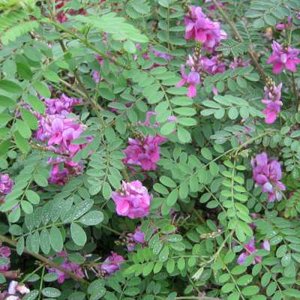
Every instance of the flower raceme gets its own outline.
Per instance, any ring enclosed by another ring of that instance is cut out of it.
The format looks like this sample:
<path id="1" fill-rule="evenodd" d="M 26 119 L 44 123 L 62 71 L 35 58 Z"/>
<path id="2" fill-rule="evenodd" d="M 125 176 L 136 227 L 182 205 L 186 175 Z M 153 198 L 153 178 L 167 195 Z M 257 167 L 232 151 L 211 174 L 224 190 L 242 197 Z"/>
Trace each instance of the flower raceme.
<path id="1" fill-rule="evenodd" d="M 268 198 L 269 202 L 273 202 L 276 200 L 280 201 L 282 197 L 281 191 L 285 190 L 285 185 L 280 181 L 282 177 L 281 165 L 277 160 L 273 159 L 269 159 L 267 154 L 264 152 L 257 155 L 251 162 L 253 170 L 253 179 L 257 185 L 262 186 L 262 191 L 268 194 Z"/>
<path id="2" fill-rule="evenodd" d="M 52 167 L 50 175 L 49 182 L 53 184 L 64 185 L 68 180 L 71 175 L 79 175 L 84 167 L 79 163 L 72 162 L 72 158 L 82 149 L 83 149 L 90 140 L 90 138 L 86 138 L 86 143 L 80 144 L 74 144 L 73 141 L 81 136 L 85 129 L 84 125 L 80 123 L 74 118 L 68 118 L 68 114 L 72 112 L 74 106 L 81 103 L 81 99 L 71 98 L 63 94 L 59 98 L 47 99 L 44 100 L 46 107 L 46 115 L 38 115 L 39 123 L 39 127 L 35 134 L 37 140 L 46 143 L 48 149 L 54 153 L 63 155 L 63 157 L 48 160 Z"/>
<path id="3" fill-rule="evenodd" d="M 272 70 L 274 74 L 278 74 L 282 72 L 283 70 L 287 70 L 292 72 L 296 72 L 297 70 L 297 66 L 300 62 L 299 56 L 300 52 L 300 50 L 293 48 L 289 46 L 285 47 L 281 45 L 277 42 L 273 40 L 272 49 L 273 51 L 270 57 L 268 58 L 267 63 L 273 65 L 273 70 Z"/>
<path id="4" fill-rule="evenodd" d="M 126 165 L 133 165 L 140 166 L 142 170 L 148 171 L 151 170 L 156 170 L 157 166 L 157 162 L 159 161 L 160 157 L 160 144 L 167 140 L 165 138 L 158 135 L 154 136 L 149 135 L 142 138 L 137 138 L 135 139 L 129 138 L 128 145 L 124 152 L 126 156 L 123 161 Z"/>
<path id="5" fill-rule="evenodd" d="M 116 211 L 118 215 L 122 216 L 126 216 L 131 219 L 141 218 L 147 216 L 149 213 L 150 205 L 152 198 L 147 189 L 140 181 L 136 180 L 131 182 L 122 182 L 122 186 L 120 191 L 112 192 L 112 198 L 115 203 L 116 207 Z"/>
<path id="6" fill-rule="evenodd" d="M 12 189 L 13 185 L 13 181 L 8 174 L 0 174 L 0 203 L 2 202 L 5 196 L 6 195 L 10 193 Z"/>
<path id="7" fill-rule="evenodd" d="M 110 275 L 114 273 L 119 270 L 121 265 L 125 260 L 123 257 L 123 256 L 116 254 L 118 253 L 112 252 L 111 251 L 111 255 L 107 257 L 101 265 L 99 265 L 99 269 L 105 274 L 103 275 Z"/>
<path id="8" fill-rule="evenodd" d="M 237 263 L 241 265 L 242 264 L 244 264 L 247 257 L 254 254 L 253 264 L 260 263 L 262 260 L 261 256 L 254 255 L 256 254 L 254 253 L 258 250 L 257 249 L 255 245 L 255 240 L 254 238 L 250 240 L 249 243 L 245 244 L 244 247 L 245 251 L 239 255 L 238 260 L 237 258 Z M 262 249 L 269 251 L 270 251 L 270 244 L 268 241 L 264 241 L 262 244 Z"/>
<path id="9" fill-rule="evenodd" d="M 187 40 L 194 39 L 194 40 L 202 43 L 204 49 L 210 52 L 214 50 L 216 46 L 218 46 L 221 40 L 227 38 L 227 34 L 220 28 L 220 23 L 212 21 L 206 14 L 204 14 L 201 7 L 191 6 L 189 9 L 189 14 L 185 17 L 184 21 L 185 25 L 185 37 Z"/>
<path id="10" fill-rule="evenodd" d="M 281 83 L 276 87 L 274 83 L 269 83 L 264 89 L 265 93 L 264 98 L 261 102 L 266 105 L 265 110 L 264 108 L 263 112 L 265 116 L 265 123 L 270 124 L 274 123 L 275 122 L 283 104 L 281 100 L 281 95 L 282 83 Z"/>

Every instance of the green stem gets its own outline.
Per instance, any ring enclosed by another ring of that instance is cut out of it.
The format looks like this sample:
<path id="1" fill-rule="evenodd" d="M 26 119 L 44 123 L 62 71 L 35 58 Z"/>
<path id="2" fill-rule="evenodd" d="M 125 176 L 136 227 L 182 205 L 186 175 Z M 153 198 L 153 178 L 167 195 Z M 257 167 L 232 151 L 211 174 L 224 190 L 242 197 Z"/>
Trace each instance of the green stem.
<path id="1" fill-rule="evenodd" d="M 39 291 L 39 295 L 38 300 L 42 299 L 41 298 L 43 285 L 45 270 L 45 265 L 43 268 L 41 277 L 40 282 Z"/>
<path id="2" fill-rule="evenodd" d="M 120 236 L 121 234 L 122 236 L 122 233 L 105 225 L 103 224 L 101 224 L 101 228 L 102 227 L 110 231 L 115 234 Z"/>
<path id="3" fill-rule="evenodd" d="M 59 265 L 58 265 L 51 260 L 37 253 L 32 252 L 25 248 L 23 252 L 27 254 L 44 263 L 44 264 L 56 269 L 57 269 L 68 275 L 68 276 L 76 281 L 77 281 L 84 284 L 88 284 L 88 282 L 82 278 L 79 277 L 74 273 L 68 270 L 67 270 Z M 6 236 L 0 235 L 0 241 L 5 243 L 13 247 L 15 247 L 17 246 L 17 242 L 12 240 Z"/>

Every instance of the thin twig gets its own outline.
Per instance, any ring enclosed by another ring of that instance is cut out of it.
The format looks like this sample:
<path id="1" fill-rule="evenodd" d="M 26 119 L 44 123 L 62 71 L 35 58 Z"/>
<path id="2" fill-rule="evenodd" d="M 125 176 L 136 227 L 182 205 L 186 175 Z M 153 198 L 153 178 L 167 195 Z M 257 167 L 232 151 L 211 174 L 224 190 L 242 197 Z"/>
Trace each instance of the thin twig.
<path id="1" fill-rule="evenodd" d="M 81 37 L 74 32 L 70 30 L 58 23 L 54 21 L 50 20 L 47 21 L 57 28 L 66 33 L 67 33 L 76 39 L 77 39 L 82 43 L 88 48 L 92 50 L 103 58 L 107 59 L 114 63 L 114 64 L 129 70 L 130 68 L 130 67 L 118 61 L 114 58 L 113 57 L 106 54 L 97 48 L 93 45 L 87 40 Z"/>
<path id="2" fill-rule="evenodd" d="M 77 281 L 84 284 L 88 284 L 88 282 L 82 278 L 79 277 L 74 273 L 68 270 L 67 270 L 60 265 L 58 265 L 52 261 L 45 257 L 37 253 L 34 253 L 25 248 L 23 252 L 31 256 L 44 263 L 44 264 L 56 269 L 68 275 L 68 276 L 76 281 Z M 0 235 L 0 241 L 1 241 L 11 246 L 15 247 L 17 246 L 17 242 L 14 241 L 9 238 L 2 235 Z"/>

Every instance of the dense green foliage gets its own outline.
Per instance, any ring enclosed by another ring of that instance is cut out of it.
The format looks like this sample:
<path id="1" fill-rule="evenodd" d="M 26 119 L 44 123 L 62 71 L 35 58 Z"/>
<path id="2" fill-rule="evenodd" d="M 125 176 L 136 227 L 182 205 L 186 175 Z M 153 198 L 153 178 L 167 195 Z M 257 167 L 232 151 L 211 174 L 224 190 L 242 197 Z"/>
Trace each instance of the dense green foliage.
<path id="1" fill-rule="evenodd" d="M 300 21 L 296 16 L 300 9 L 300 0 L 254 0 L 250 1 L 228 0 L 213 10 L 207 9 L 213 2 L 170 0 L 128 0 L 124 1 L 74 0 L 67 3 L 65 9 L 85 9 L 85 14 L 67 14 L 68 21 L 58 23 L 56 1 L 0 1 L 0 75 L 0 173 L 8 173 L 14 182 L 12 190 L 0 204 L 0 241 L 14 249 L 11 256 L 11 270 L 21 269 L 15 280 L 25 283 L 31 290 L 23 299 L 115 300 L 120 299 L 166 300 L 183 299 L 249 299 L 262 300 L 299 299 L 300 237 L 300 126 L 300 73 L 283 72 L 275 76 L 267 60 L 270 55 L 272 38 L 299 48 Z M 82 100 L 72 113 L 85 127 L 85 132 L 73 143 L 82 145 L 88 136 L 93 138 L 73 159 L 83 165 L 83 171 L 62 186 L 49 183 L 50 160 L 60 156 L 35 139 L 39 125 L 38 114 L 44 115 L 46 110 L 44 98 L 58 98 L 62 93 Z M 187 87 L 175 87 L 180 80 L 180 67 L 199 45 L 184 38 L 185 28 L 183 21 L 188 5 L 200 5 L 212 19 L 219 20 L 228 37 L 217 48 L 217 53 L 228 66 L 237 57 L 251 63 L 213 75 L 206 74 L 195 98 L 186 97 Z M 153 197 L 149 217 L 134 220 L 117 215 L 111 194 L 121 187 L 122 181 L 141 180 Z M 282 162 L 283 181 L 287 188 L 280 202 L 268 202 L 266 193 L 252 180 L 251 159 L 263 151 Z M 147 172 L 126 166 L 123 161 L 129 138 L 157 134 L 166 137 L 167 141 L 160 146 L 161 156 L 156 170 Z M 283 84 L 282 95 L 283 107 L 278 120 L 272 125 L 265 124 L 261 101 L 267 77 Z M 62 264 L 54 255 L 63 250 L 68 253 L 69 260 L 81 266 L 85 274 L 84 278 L 76 278 L 76 274 L 59 285 L 55 273 L 48 273 L 49 263 Z M 112 252 L 120 253 L 125 259 L 120 270 L 108 277 L 92 270 Z M 254 254 L 263 258 L 254 265 L 252 253 L 242 265 L 237 263 L 238 256 L 252 237 L 259 243 L 266 240 L 270 242 L 270 251 L 259 249 Z M 131 252 L 127 251 L 125 237 L 140 225 L 145 235 L 145 245 L 139 245 Z M 285 22 L 288 15 L 293 17 L 292 30 L 276 31 L 275 24 Z M 10 279 L 0 272 L 0 293 L 7 289 Z M 151 126 L 142 125 L 148 111 L 155 111 Z M 171 61 L 155 55 L 155 50 L 172 56 Z M 100 72 L 101 80 L 95 83 L 91 74 L 94 70 Z M 7 259 L 0 257 L 0 266 L 7 264 Z M 97 62 L 96 55 L 102 56 L 102 63 Z M 175 116 L 175 122 L 168 121 Z"/>

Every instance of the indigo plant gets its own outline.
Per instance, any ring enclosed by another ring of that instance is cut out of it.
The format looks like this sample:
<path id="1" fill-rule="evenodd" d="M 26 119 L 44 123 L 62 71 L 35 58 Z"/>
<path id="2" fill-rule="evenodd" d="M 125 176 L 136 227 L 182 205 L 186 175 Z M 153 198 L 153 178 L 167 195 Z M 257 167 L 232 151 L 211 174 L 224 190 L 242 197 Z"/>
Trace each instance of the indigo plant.
<path id="1" fill-rule="evenodd" d="M 37 299 L 98 300 L 177 300 L 193 299 L 206 300 L 270 300 L 300 299 L 300 76 L 300 0 L 64 0 L 0 0 L 0 300 Z"/>

